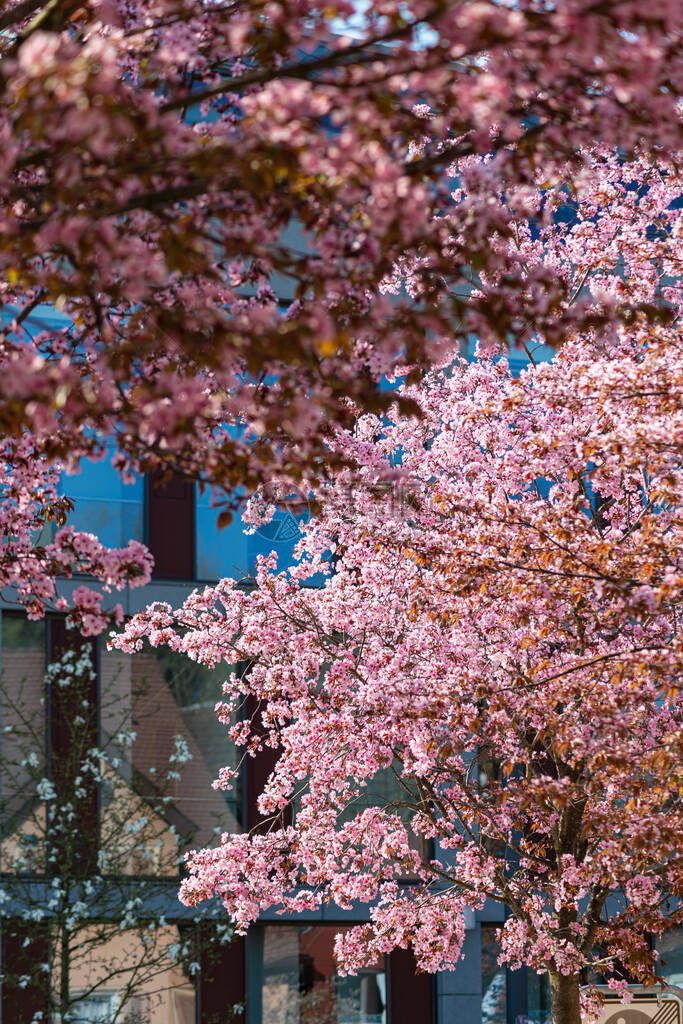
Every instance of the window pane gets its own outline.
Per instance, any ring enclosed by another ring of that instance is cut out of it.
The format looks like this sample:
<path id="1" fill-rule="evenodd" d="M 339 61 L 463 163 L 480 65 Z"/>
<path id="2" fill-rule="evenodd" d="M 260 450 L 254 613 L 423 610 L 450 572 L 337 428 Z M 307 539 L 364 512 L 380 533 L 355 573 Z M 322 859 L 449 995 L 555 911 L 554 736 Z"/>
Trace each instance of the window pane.
<path id="1" fill-rule="evenodd" d="M 254 534 L 246 535 L 239 510 L 235 511 L 232 523 L 220 530 L 217 524 L 218 510 L 211 505 L 211 497 L 208 490 L 201 494 L 197 489 L 196 500 L 196 541 L 197 575 L 199 579 L 209 581 L 227 577 L 238 578 L 255 572 L 257 556 L 276 551 L 280 568 L 285 568 L 293 562 L 293 550 L 301 535 L 299 527 L 301 519 L 285 508 L 277 510 L 271 522 L 259 527 Z"/>
<path id="2" fill-rule="evenodd" d="M 197 577 L 201 580 L 214 581 L 225 577 L 240 578 L 249 572 L 249 564 L 247 553 L 247 538 L 243 531 L 243 525 L 239 513 L 235 513 L 232 522 L 221 530 L 217 524 L 218 510 L 210 505 L 210 494 L 206 490 L 202 496 L 197 489 L 196 500 L 196 543 Z"/>
<path id="3" fill-rule="evenodd" d="M 507 1017 L 506 1002 L 506 974 L 505 967 L 498 964 L 498 958 L 500 954 L 500 947 L 495 937 L 499 926 L 481 925 L 482 990 L 482 1001 L 481 1014 L 482 1024 L 506 1024 Z"/>
<path id="4" fill-rule="evenodd" d="M 540 975 L 530 969 L 527 969 L 527 1002 L 528 1008 L 527 1015 L 532 1024 L 550 1024 L 551 1019 L 550 1012 L 550 994 L 547 974 Z"/>
<path id="5" fill-rule="evenodd" d="M 259 527 L 254 534 L 247 536 L 247 549 L 250 573 L 255 573 L 257 556 L 270 554 L 272 550 L 277 553 L 279 566 L 282 570 L 293 562 L 293 549 L 301 537 L 299 525 L 300 519 L 287 509 L 278 508 L 270 522 Z"/>
<path id="6" fill-rule="evenodd" d="M 341 929 L 330 926 L 306 926 L 275 925 L 264 928 L 262 1003 L 262 1024 L 378 1024 L 386 1024 L 386 975 L 383 961 L 355 977 L 341 978 L 336 972 L 333 950 L 334 937 Z"/>
<path id="7" fill-rule="evenodd" d="M 103 652 L 101 660 L 101 744 L 105 751 L 101 789 L 101 822 L 102 870 L 107 874 L 127 873 L 170 877 L 178 874 L 178 857 L 187 846 L 208 845 L 215 839 L 215 831 L 239 830 L 240 786 L 231 791 L 213 790 L 212 783 L 223 766 L 236 766 L 236 751 L 228 736 L 228 728 L 219 722 L 213 708 L 222 695 L 222 683 L 232 669 L 226 664 L 213 671 L 163 648 L 159 650 L 129 657 L 116 652 Z"/>
<path id="8" fill-rule="evenodd" d="M 229 791 L 214 790 L 212 784 L 222 767 L 236 765 L 236 748 L 228 739 L 228 728 L 218 721 L 213 707 L 222 697 L 222 684 L 234 667 L 224 664 L 212 671 L 164 647 L 148 654 L 136 655 L 132 660 L 132 681 L 136 738 L 132 750 L 133 772 L 139 783 L 160 788 L 166 777 L 172 798 L 172 807 L 179 817 L 174 826 L 195 846 L 210 843 L 217 828 L 223 831 L 238 831 L 239 787 Z"/>
<path id="9" fill-rule="evenodd" d="M 143 540 L 143 505 L 144 487 L 142 477 L 131 484 L 124 484 L 108 458 L 98 462 L 83 461 L 81 473 L 71 476 L 64 475 L 60 482 L 60 491 L 74 501 L 74 511 L 69 517 L 69 522 L 75 529 L 96 534 L 105 545 L 113 547 L 122 547 L 131 539 Z"/>
<path id="10" fill-rule="evenodd" d="M 76 1005 L 76 1024 L 109 1024 L 116 1011 L 116 994 L 108 995 L 101 994 L 88 996 Z"/>
<path id="11" fill-rule="evenodd" d="M 660 964 L 657 972 L 671 985 L 683 986 L 683 929 L 675 929 L 665 934 L 657 942 L 657 949 L 660 954 Z"/>
<path id="12" fill-rule="evenodd" d="M 164 802 L 164 780 L 160 777 L 154 785 L 135 773 L 133 754 L 136 736 L 145 737 L 153 727 L 153 712 L 142 713 L 136 705 L 132 657 L 116 652 L 102 652 L 100 667 L 100 746 L 104 754 L 101 763 L 100 804 L 100 870 L 107 875 L 140 874 L 146 876 L 176 877 L 178 873 L 178 842 L 171 826 L 173 815 Z"/>
<path id="13" fill-rule="evenodd" d="M 219 722 L 215 712 L 215 704 L 222 698 L 222 684 L 238 666 L 223 664 L 214 669 L 210 669 L 166 648 L 160 648 L 155 651 L 156 660 L 177 714 L 181 716 L 184 726 L 183 732 L 192 748 L 196 746 L 198 757 L 190 750 L 192 758 L 188 765 L 189 770 L 193 761 L 201 762 L 202 772 L 213 781 L 223 766 L 237 767 L 237 752 L 235 746 L 228 738 L 228 727 Z M 238 815 L 240 793 L 237 786 L 232 791 L 210 791 L 220 803 L 215 804 L 222 812 L 223 804 L 227 804 L 233 814 Z M 189 788 L 186 799 L 193 799 Z M 180 790 L 184 793 L 184 784 L 181 780 Z M 195 768 L 198 773 L 201 765 L 196 763 Z M 202 797 L 209 798 L 210 794 L 202 793 Z M 188 777 L 187 783 L 190 787 L 192 783 Z"/>
<path id="14" fill-rule="evenodd" d="M 2 828 L 1 861 L 3 871 L 31 872 L 44 870 L 46 828 L 46 807 L 40 784 L 46 775 L 45 752 L 45 702 L 46 638 L 45 621 L 31 622 L 22 614 L 2 613 L 2 676 L 0 756 L 0 820 Z"/>

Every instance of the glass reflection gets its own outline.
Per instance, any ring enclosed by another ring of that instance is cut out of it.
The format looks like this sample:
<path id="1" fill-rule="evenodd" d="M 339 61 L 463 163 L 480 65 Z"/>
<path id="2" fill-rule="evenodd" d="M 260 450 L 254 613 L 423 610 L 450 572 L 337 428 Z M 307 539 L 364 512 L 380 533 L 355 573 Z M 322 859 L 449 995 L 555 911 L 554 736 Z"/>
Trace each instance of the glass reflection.
<path id="1" fill-rule="evenodd" d="M 264 928 L 262 1004 L 262 1024 L 386 1024 L 386 975 L 383 961 L 354 977 L 342 977 L 337 974 L 333 951 L 334 937 L 340 929 L 329 926 L 301 926 L 275 925 Z"/>
<path id="2" fill-rule="evenodd" d="M 114 855 L 119 864 L 122 852 L 116 822 L 128 815 L 147 819 L 146 830 L 154 832 L 154 842 L 146 843 L 142 862 L 136 841 L 135 857 L 125 869 L 125 873 L 152 875 L 178 873 L 175 858 L 182 849 L 212 844 L 218 831 L 239 832 L 240 787 L 237 779 L 233 790 L 215 790 L 212 785 L 222 767 L 237 765 L 237 751 L 228 734 L 228 727 L 219 722 L 214 709 L 222 694 L 222 684 L 235 666 L 222 664 L 213 671 L 163 647 L 128 656 L 116 651 L 102 653 L 100 661 L 101 740 L 111 757 L 100 791 L 103 824 L 114 823 L 103 842 L 109 857 L 102 869 L 111 874 Z"/>
<path id="3" fill-rule="evenodd" d="M 166 648 L 157 648 L 152 654 L 135 656 L 133 664 L 139 679 L 144 681 L 144 692 L 137 700 L 136 711 L 142 720 L 144 711 L 151 712 L 148 724 L 149 735 L 139 735 L 134 746 L 134 764 L 149 777 L 171 758 L 176 758 L 179 777 L 174 805 L 186 816 L 192 827 L 194 845 L 213 841 L 215 830 L 238 831 L 240 793 L 237 781 L 234 789 L 228 791 L 214 790 L 211 784 L 223 766 L 235 767 L 237 760 L 236 746 L 229 740 L 227 727 L 218 720 L 214 709 L 222 694 L 222 684 L 236 666 L 222 664 L 212 670 Z M 177 753 L 178 737 L 182 737 L 186 746 Z"/>
<path id="4" fill-rule="evenodd" d="M 40 782 L 47 774 L 45 759 L 45 690 L 46 646 L 45 621 L 31 622 L 23 615 L 3 612 L 2 617 L 1 642 L 2 648 L 2 686 L 0 692 L 0 719 L 3 723 L 0 738 L 0 859 L 2 870 L 20 874 L 44 871 L 46 827 L 46 806 L 41 794 Z"/>
<path id="5" fill-rule="evenodd" d="M 498 964 L 498 958 L 500 954 L 500 946 L 496 938 L 497 925 L 481 925 L 481 934 L 482 992 L 481 1016 L 482 1024 L 506 1024 L 507 1014 L 506 972 L 505 967 Z"/>
<path id="6" fill-rule="evenodd" d="M 69 522 L 75 529 L 96 534 L 105 546 L 118 547 L 125 546 L 130 539 L 143 540 L 144 481 L 141 477 L 126 485 L 108 458 L 97 462 L 82 460 L 80 473 L 71 476 L 63 475 L 60 482 L 60 491 L 74 501 L 74 511 L 69 517 Z"/>
<path id="7" fill-rule="evenodd" d="M 657 972 L 669 985 L 683 986 L 683 929 L 678 928 L 666 933 L 657 941 L 657 949 L 660 955 L 660 965 Z"/>
<path id="8" fill-rule="evenodd" d="M 528 1003 L 527 1018 L 533 1024 L 550 1024 L 551 1020 L 550 1009 L 550 992 L 547 974 L 540 975 L 531 969 L 527 969 L 527 999 Z"/>

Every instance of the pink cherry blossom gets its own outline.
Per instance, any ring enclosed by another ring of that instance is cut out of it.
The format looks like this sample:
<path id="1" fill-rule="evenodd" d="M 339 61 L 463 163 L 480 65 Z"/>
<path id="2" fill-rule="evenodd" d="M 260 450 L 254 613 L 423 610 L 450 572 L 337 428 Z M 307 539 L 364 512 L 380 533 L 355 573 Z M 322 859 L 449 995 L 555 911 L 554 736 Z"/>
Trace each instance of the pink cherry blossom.
<path id="1" fill-rule="evenodd" d="M 280 756 L 258 802 L 270 825 L 266 834 L 224 835 L 217 848 L 192 852 L 180 898 L 191 904 L 217 893 L 241 930 L 267 908 L 294 911 L 331 902 L 348 909 L 356 901 L 368 903 L 369 921 L 339 938 L 340 969 L 355 971 L 395 946 L 411 946 L 423 970 L 452 969 L 461 957 L 465 911 L 493 899 L 509 909 L 500 937 L 503 962 L 550 973 L 554 1024 L 578 1024 L 580 971 L 593 964 L 620 992 L 619 963 L 647 982 L 657 969 L 647 938 L 676 924 L 680 894 L 678 772 L 681 736 L 680 678 L 681 510 L 680 440 L 683 434 L 678 235 L 680 176 L 675 164 L 597 150 L 585 156 L 586 175 L 574 191 L 569 217 L 556 216 L 567 196 L 530 188 L 496 201 L 511 229 L 491 242 L 502 263 L 482 281 L 482 296 L 507 287 L 505 267 L 516 260 L 535 283 L 549 263 L 574 297 L 571 307 L 547 306 L 548 323 L 575 318 L 572 333 L 549 362 L 535 359 L 541 334 L 528 341 L 528 365 L 515 373 L 486 337 L 475 360 L 448 359 L 423 378 L 401 385 L 385 417 L 360 411 L 352 428 L 329 434 L 338 471 L 315 490 L 316 512 L 303 529 L 295 566 L 280 567 L 274 554 L 260 559 L 253 589 L 227 581 L 194 593 L 178 610 L 158 604 L 135 616 L 111 642 L 126 651 L 166 645 L 205 665 L 245 663 L 250 670 L 227 679 L 217 713 L 247 757 L 270 745 Z M 465 162 L 460 180 L 464 201 L 485 201 L 480 164 Z M 624 292 L 645 311 L 619 326 L 601 311 Z M 653 324 L 644 308 L 655 303 L 666 279 L 672 319 Z M 249 529 L 273 514 L 263 494 L 247 511 Z M 416 270 L 409 263 L 395 267 L 392 288 Z M 421 412 L 406 415 L 403 397 Z M 231 785 L 228 771 L 216 783 Z"/>
<path id="2" fill-rule="evenodd" d="M 538 338 L 557 346 L 579 328 L 614 329 L 643 315 L 652 322 L 667 314 L 673 255 L 647 260 L 661 238 L 633 239 L 639 282 L 602 281 L 596 263 L 615 251 L 607 219 L 600 235 L 592 233 L 590 217 L 552 254 L 547 233 L 554 214 L 593 188 L 596 207 L 621 200 L 622 219 L 638 198 L 617 169 L 620 156 L 675 163 L 681 144 L 681 4 L 672 0 L 651 5 L 587 0 L 437 3 L 397 0 L 368 5 L 361 17 L 351 2 L 205 4 L 196 0 L 88 0 L 77 7 L 9 2 L 1 16 L 0 59 L 5 102 L 0 120 L 0 278 L 10 318 L 1 350 L 0 413 L 11 429 L 53 439 L 52 452 L 64 459 L 83 432 L 101 440 L 115 433 L 125 472 L 172 468 L 217 486 L 221 500 L 233 505 L 235 488 L 275 490 L 279 481 L 304 490 L 330 467 L 329 423 L 352 427 L 353 405 L 382 415 L 391 401 L 378 380 L 437 362 L 474 335 L 493 349 Z M 35 327 L 32 315 L 47 304 L 64 313 L 65 327 Z M 662 180 L 649 192 L 653 222 L 669 185 Z M 536 218 L 532 233 L 515 235 L 520 218 Z M 606 167 L 596 174 L 594 149 L 603 146 Z M 585 273 L 593 277 L 591 293 L 580 286 Z"/>

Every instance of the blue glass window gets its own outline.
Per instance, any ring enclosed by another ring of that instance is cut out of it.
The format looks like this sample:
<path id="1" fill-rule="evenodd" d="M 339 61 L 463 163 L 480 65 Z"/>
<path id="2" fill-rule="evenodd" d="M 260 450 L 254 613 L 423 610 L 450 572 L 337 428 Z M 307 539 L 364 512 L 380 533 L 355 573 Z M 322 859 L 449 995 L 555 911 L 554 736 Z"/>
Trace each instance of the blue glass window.
<path id="1" fill-rule="evenodd" d="M 68 521 L 75 529 L 95 534 L 108 547 L 122 547 L 131 539 L 142 541 L 144 537 L 144 482 L 141 477 L 131 484 L 124 483 L 108 458 L 98 462 L 82 461 L 80 473 L 72 476 L 63 475 L 60 484 L 60 491 L 73 500 L 75 508 Z"/>
<path id="2" fill-rule="evenodd" d="M 240 578 L 248 573 L 250 568 L 247 551 L 247 538 L 243 531 L 243 526 L 239 513 L 235 513 L 232 522 L 221 530 L 217 524 L 218 510 L 211 505 L 211 496 L 208 490 L 201 494 L 198 487 L 196 494 L 195 516 L 196 528 L 196 570 L 198 579 L 202 580 L 213 581 L 226 577 Z"/>
<path id="3" fill-rule="evenodd" d="M 498 964 L 498 958 L 500 954 L 500 946 L 496 938 L 497 925 L 481 925 L 482 998 L 481 1009 L 481 1018 L 482 1024 L 506 1024 L 507 1018 L 507 1012 L 506 971 L 505 967 Z"/>

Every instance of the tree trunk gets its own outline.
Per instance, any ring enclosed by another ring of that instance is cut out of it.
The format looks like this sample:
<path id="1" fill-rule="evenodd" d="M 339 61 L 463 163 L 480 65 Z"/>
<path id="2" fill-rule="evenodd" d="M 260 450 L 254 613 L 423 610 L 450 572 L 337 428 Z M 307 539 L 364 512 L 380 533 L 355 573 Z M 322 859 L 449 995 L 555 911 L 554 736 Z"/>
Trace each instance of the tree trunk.
<path id="1" fill-rule="evenodd" d="M 552 1024 L 581 1024 L 580 1007 L 580 975 L 576 974 L 567 976 L 553 970 L 549 971 Z"/>

